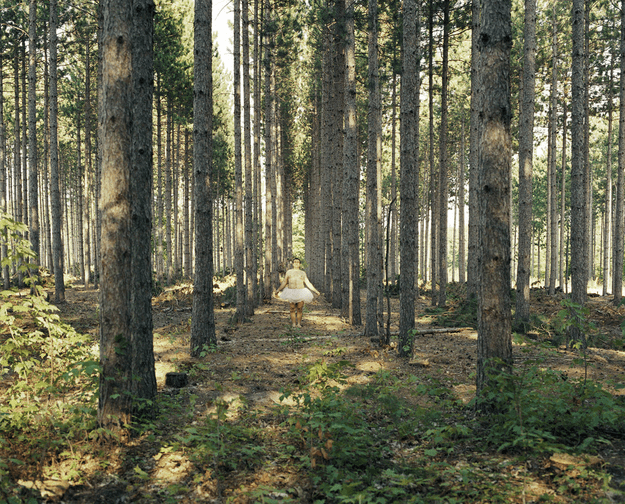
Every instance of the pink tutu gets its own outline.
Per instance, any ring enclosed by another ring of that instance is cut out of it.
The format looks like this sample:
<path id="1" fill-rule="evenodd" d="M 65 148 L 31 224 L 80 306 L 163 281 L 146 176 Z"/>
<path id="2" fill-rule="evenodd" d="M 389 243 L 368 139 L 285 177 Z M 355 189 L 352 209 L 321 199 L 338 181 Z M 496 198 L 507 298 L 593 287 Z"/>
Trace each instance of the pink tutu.
<path id="1" fill-rule="evenodd" d="M 286 286 L 278 295 L 279 298 L 290 303 L 298 303 L 302 301 L 309 303 L 314 299 L 313 293 L 309 289 L 305 288 L 297 289 L 292 289 Z"/>

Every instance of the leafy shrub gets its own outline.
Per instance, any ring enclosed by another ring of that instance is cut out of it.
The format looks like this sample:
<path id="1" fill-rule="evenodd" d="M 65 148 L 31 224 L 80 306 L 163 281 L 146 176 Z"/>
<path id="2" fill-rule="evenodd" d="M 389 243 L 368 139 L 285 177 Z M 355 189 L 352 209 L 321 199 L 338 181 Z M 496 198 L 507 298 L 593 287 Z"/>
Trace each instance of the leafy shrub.
<path id="1" fill-rule="evenodd" d="M 0 439 L 7 439 L 7 446 L 0 445 L 0 452 L 10 449 L 11 440 L 17 440 L 23 450 L 22 455 L 28 455 L 28 449 L 36 450 L 42 446 L 47 450 L 60 448 L 77 436 L 83 436 L 95 426 L 95 404 L 99 366 L 91 352 L 92 343 L 88 336 L 77 333 L 72 327 L 60 321 L 57 307 L 48 303 L 36 277 L 29 277 L 34 285 L 31 294 L 24 295 L 12 290 L 0 291 L 0 371 L 7 386 L 2 392 L 3 399 L 0 403 Z M 31 273 L 29 261 L 34 257 L 30 243 L 20 237 L 26 227 L 2 215 L 0 219 L 0 237 L 10 248 L 9 256 L 3 261 L 3 266 L 18 265 L 27 276 Z M 0 465 L 0 485 L 6 485 L 6 465 Z"/>
<path id="2" fill-rule="evenodd" d="M 496 445 L 498 450 L 534 450 L 540 452 L 562 448 L 566 446 L 583 450 L 600 439 L 603 431 L 620 429 L 625 419 L 625 405 L 596 382 L 571 379 L 563 372 L 542 368 L 535 364 L 517 374 L 503 373 L 489 377 L 489 385 L 477 399 L 477 403 L 488 403 L 493 413 L 487 418 L 488 440 Z"/>

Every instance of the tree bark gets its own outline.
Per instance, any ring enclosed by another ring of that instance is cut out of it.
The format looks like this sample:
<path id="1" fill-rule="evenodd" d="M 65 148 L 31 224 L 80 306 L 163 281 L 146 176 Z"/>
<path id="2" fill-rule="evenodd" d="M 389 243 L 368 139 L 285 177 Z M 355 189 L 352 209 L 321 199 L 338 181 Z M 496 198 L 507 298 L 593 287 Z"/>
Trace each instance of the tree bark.
<path id="1" fill-rule="evenodd" d="M 411 349 L 411 333 L 415 326 L 415 297 L 417 292 L 414 268 L 417 262 L 418 230 L 417 192 L 419 172 L 418 156 L 419 124 L 419 90 L 420 86 L 419 71 L 419 8 L 416 0 L 405 0 L 403 6 L 403 23 L 402 72 L 400 94 L 400 196 L 401 200 L 400 219 L 400 301 L 399 346 L 400 355 L 407 356 Z"/>
<path id="2" fill-rule="evenodd" d="M 355 40 L 354 15 L 354 4 L 352 0 L 346 0 L 346 34 L 345 59 L 346 63 L 345 82 L 345 132 L 343 156 L 344 166 L 343 198 L 344 202 L 343 216 L 346 227 L 345 237 L 348 245 L 348 258 L 341 263 L 348 268 L 349 279 L 348 283 L 349 289 L 348 320 L 351 325 L 361 325 L 360 293 L 359 285 L 360 273 L 358 210 L 359 192 L 359 168 L 357 152 L 356 95 Z"/>
<path id="3" fill-rule="evenodd" d="M 525 0 L 524 49 L 523 79 L 522 92 L 522 103 L 520 115 L 519 134 L 519 226 L 517 277 L 517 292 L 516 301 L 515 324 L 520 326 L 529 324 L 530 308 L 530 264 L 532 237 L 532 195 L 534 123 L 535 70 L 536 37 L 535 33 L 536 7 L 536 0 Z"/>
<path id="4" fill-rule="evenodd" d="M 131 270 L 131 199 L 129 182 L 132 158 L 132 66 L 131 45 L 132 23 L 132 4 L 123 0 L 104 0 L 102 4 L 104 20 L 103 27 L 103 87 L 100 98 L 103 102 L 101 122 L 103 155 L 102 174 L 102 277 L 100 293 L 100 360 L 101 368 L 98 419 L 102 426 L 120 429 L 131 422 L 132 400 L 130 395 L 132 376 L 131 309 L 130 305 L 131 284 L 128 280 L 128 274 Z"/>
<path id="5" fill-rule="evenodd" d="M 620 88 L 619 95 L 620 99 L 619 112 L 619 141 L 618 154 L 617 181 L 615 199 L 616 206 L 615 213 L 613 255 L 613 300 L 614 304 L 618 306 L 622 300 L 623 280 L 623 258 L 625 227 L 624 217 L 625 155 L 625 0 L 622 0 L 621 5 L 620 70 Z"/>
<path id="6" fill-rule="evenodd" d="M 30 209 L 29 228 L 29 237 L 33 251 L 38 255 L 34 262 L 40 265 L 40 223 L 38 205 L 39 201 L 38 194 L 38 158 L 37 154 L 36 87 L 36 31 L 37 25 L 36 20 L 37 0 L 30 0 L 29 5 L 29 64 L 28 79 L 29 83 L 28 98 L 28 112 L 29 118 L 28 122 L 29 140 L 28 154 L 29 170 L 29 197 L 28 197 Z"/>
<path id="7" fill-rule="evenodd" d="M 510 71 L 510 53 L 512 44 L 510 2 L 505 0 L 483 1 L 482 20 L 478 45 L 479 61 L 480 89 L 484 96 L 480 109 L 482 120 L 480 139 L 479 172 L 480 245 L 479 252 L 477 392 L 483 391 L 493 373 L 508 371 L 512 364 L 510 281 L 510 197 L 511 134 Z"/>
<path id="8" fill-rule="evenodd" d="M 439 260 L 439 281 L 438 304 L 441 308 L 446 306 L 446 288 L 448 280 L 447 268 L 448 264 L 447 256 L 448 248 L 447 238 L 449 193 L 448 188 L 448 152 L 447 148 L 448 120 L 448 93 L 449 27 L 449 0 L 444 0 L 443 35 L 443 51 L 442 74 L 440 132 L 439 137 L 439 199 L 438 203 L 439 217 L 438 248 Z"/>
<path id="9" fill-rule="evenodd" d="M 571 124 L 572 133 L 571 172 L 571 229 L 575 231 L 571 233 L 571 253 L 572 301 L 580 306 L 584 305 L 586 298 L 588 275 L 588 269 L 586 261 L 588 252 L 587 235 L 587 197 L 585 179 L 584 146 L 584 50 L 584 0 L 573 0 L 572 7 L 572 96 L 571 105 L 572 109 Z M 570 336 L 575 340 L 584 343 L 585 339 L 579 328 L 573 327 Z"/>
<path id="10" fill-rule="evenodd" d="M 191 336 L 191 357 L 201 357 L 206 350 L 205 346 L 214 346 L 217 342 L 215 330 L 213 287 L 213 277 L 214 273 L 212 243 L 213 239 L 212 220 L 213 215 L 211 190 L 212 172 L 212 133 L 213 113 L 212 80 L 212 0 L 195 0 L 194 38 L 194 104 L 193 145 L 195 236 L 195 265 Z"/>
<path id="11" fill-rule="evenodd" d="M 367 225 L 369 232 L 367 263 L 367 301 L 365 335 L 378 336 L 378 301 L 381 292 L 381 238 L 380 234 L 381 224 L 381 211 L 379 193 L 381 182 L 381 152 L 382 148 L 381 105 L 378 60 L 378 26 L 377 13 L 378 9 L 377 0 L 368 0 L 368 75 L 369 97 L 368 122 L 367 188 Z"/>
<path id="12" fill-rule="evenodd" d="M 470 118 L 469 189 L 469 213 L 468 246 L 467 277 L 467 297 L 469 301 L 477 297 L 478 279 L 479 211 L 477 200 L 480 122 L 479 114 L 480 106 L 480 100 L 478 78 L 478 40 L 481 23 L 480 19 L 481 13 L 480 0 L 472 0 L 472 35 L 471 58 L 471 111 Z"/>
<path id="13" fill-rule="evenodd" d="M 153 177 L 152 118 L 154 73 L 153 66 L 153 19 L 155 8 L 153 0 L 133 0 L 132 5 L 133 24 L 132 37 L 132 150 L 130 177 L 132 247 L 131 252 L 131 269 L 132 287 L 130 295 L 131 324 L 132 368 L 131 390 L 133 401 L 133 415 L 145 418 L 153 418 L 156 410 L 155 401 L 157 389 L 153 345 L 151 243 L 152 217 L 152 183 Z"/>
<path id="14" fill-rule="evenodd" d="M 253 267 L 253 251 L 254 247 L 253 236 L 253 182 L 251 140 L 250 81 L 249 28 L 249 5 L 248 0 L 242 0 L 242 18 L 243 84 L 244 114 L 245 192 L 245 260 L 246 300 L 247 316 L 253 315 L 256 302 L 255 291 L 257 271 Z"/>
<path id="15" fill-rule="evenodd" d="M 57 82 L 57 25 L 58 21 L 57 0 L 50 0 L 50 38 L 49 42 L 50 60 L 50 133 L 51 203 L 52 234 L 54 269 L 55 285 L 55 303 L 63 303 L 65 299 L 65 289 L 62 265 L 63 265 L 63 247 L 61 231 L 62 213 L 59 180 L 58 131 L 58 105 Z"/>

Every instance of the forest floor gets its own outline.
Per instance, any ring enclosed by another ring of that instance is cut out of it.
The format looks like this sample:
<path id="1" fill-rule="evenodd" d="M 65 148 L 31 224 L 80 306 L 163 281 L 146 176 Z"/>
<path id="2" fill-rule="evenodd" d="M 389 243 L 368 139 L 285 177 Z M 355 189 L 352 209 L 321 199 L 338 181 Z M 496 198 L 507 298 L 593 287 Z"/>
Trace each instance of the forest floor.
<path id="1" fill-rule="evenodd" d="M 463 311 L 461 287 L 451 285 L 448 309 L 434 309 L 423 295 L 417 302 L 417 328 L 412 359 L 398 357 L 396 335 L 385 348 L 346 322 L 322 297 L 306 305 L 301 329 L 290 328 L 288 304 L 277 301 L 258 307 L 248 323 L 232 325 L 233 308 L 226 299 L 232 287 L 224 280 L 216 305 L 217 348 L 201 359 L 190 358 L 189 346 L 192 297 L 190 284 L 168 288 L 153 299 L 154 343 L 160 415 L 140 432 L 121 441 L 78 440 L 62 453 L 41 454 L 38 460 L 8 467 L 13 481 L 31 489 L 36 501 L 79 503 L 150 502 L 540 502 L 625 502 L 625 429 L 593 432 L 594 443 L 586 443 L 587 435 L 568 431 L 569 443 L 527 444 L 531 449 L 497 446 L 469 403 L 474 398 L 477 337 L 470 314 Z M 562 294 L 551 297 L 539 289 L 532 291 L 533 330 L 524 337 L 515 336 L 513 348 L 515 369 L 528 371 L 533 367 L 558 371 L 560 379 L 579 384 L 585 379 L 602 384 L 617 400 L 625 399 L 625 350 L 621 325 L 625 317 L 625 307 L 614 307 L 606 297 L 589 297 L 589 318 L 596 326 L 586 355 L 567 348 L 552 329 L 562 310 Z M 98 292 L 74 285 L 66 291 L 67 303 L 61 306 L 61 319 L 98 340 Z M 190 384 L 180 389 L 165 386 L 166 372 L 187 372 Z M 398 298 L 391 298 L 391 333 L 397 331 Z M 19 443 L 9 443 L 15 457 L 19 458 Z"/>

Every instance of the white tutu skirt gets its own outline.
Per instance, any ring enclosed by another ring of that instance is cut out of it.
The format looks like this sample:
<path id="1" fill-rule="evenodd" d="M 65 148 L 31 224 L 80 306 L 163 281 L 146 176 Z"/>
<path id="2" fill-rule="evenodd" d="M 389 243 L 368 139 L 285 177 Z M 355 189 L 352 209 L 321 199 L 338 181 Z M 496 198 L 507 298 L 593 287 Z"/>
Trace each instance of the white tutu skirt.
<path id="1" fill-rule="evenodd" d="M 305 288 L 297 289 L 292 289 L 286 286 L 278 295 L 279 298 L 290 303 L 298 303 L 302 301 L 307 303 L 311 302 L 314 298 L 313 293 L 309 289 Z"/>

